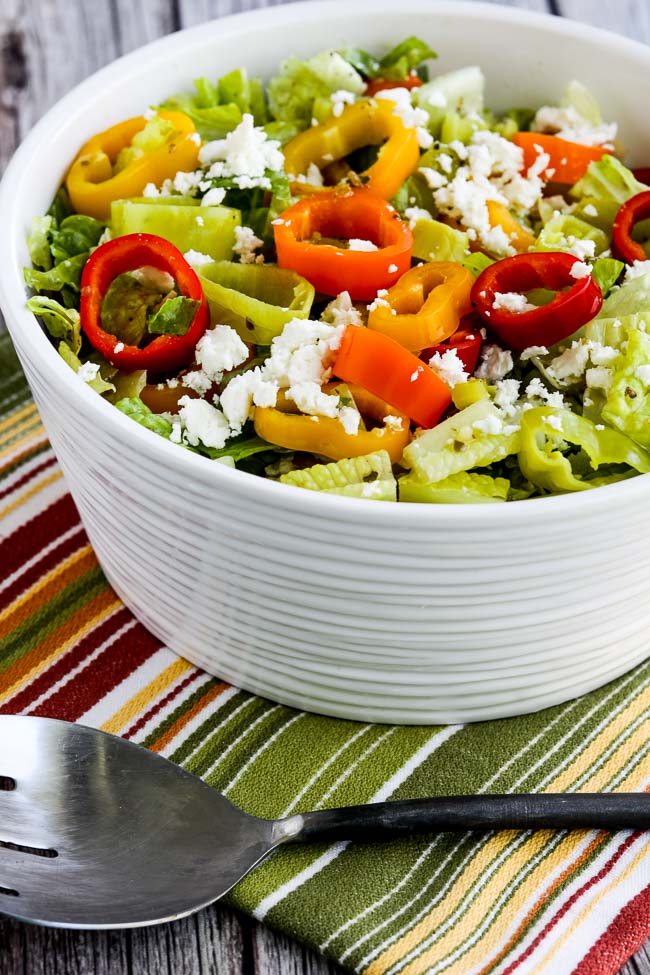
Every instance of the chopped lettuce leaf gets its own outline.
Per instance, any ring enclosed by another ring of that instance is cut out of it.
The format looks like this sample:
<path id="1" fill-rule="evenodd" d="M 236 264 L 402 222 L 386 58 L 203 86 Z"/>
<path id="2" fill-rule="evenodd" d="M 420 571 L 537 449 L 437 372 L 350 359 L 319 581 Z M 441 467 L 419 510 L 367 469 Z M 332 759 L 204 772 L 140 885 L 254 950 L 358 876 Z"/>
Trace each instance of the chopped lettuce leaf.
<path id="1" fill-rule="evenodd" d="M 601 253 L 609 247 L 609 239 L 603 231 L 570 214 L 558 214 L 550 219 L 541 230 L 535 245 L 535 249 L 541 251 L 554 251 L 561 250 L 573 252 L 577 241 L 594 241 L 594 247 L 591 254 L 587 253 L 588 257 Z"/>
<path id="2" fill-rule="evenodd" d="M 650 332 L 650 307 L 646 313 L 638 313 L 616 317 L 607 317 L 603 318 L 599 316 L 586 325 L 582 331 L 585 339 L 619 350 L 627 340 L 629 333 L 633 330 L 644 332 Z"/>
<path id="3" fill-rule="evenodd" d="M 280 476 L 281 482 L 307 489 L 325 493 L 357 497 L 373 500 L 396 501 L 396 484 L 389 455 L 385 450 L 369 454 L 326 464 L 318 464 L 302 470 L 294 470 Z"/>
<path id="4" fill-rule="evenodd" d="M 61 356 L 74 372 L 78 373 L 82 370 L 92 372 L 87 379 L 82 371 L 82 377 L 89 387 L 101 395 L 107 392 L 112 392 L 116 389 L 112 383 L 105 380 L 101 373 L 101 368 L 95 364 L 91 363 L 83 363 L 66 342 L 63 341 L 58 344 L 58 351 Z M 97 368 L 88 369 L 89 366 Z"/>
<path id="5" fill-rule="evenodd" d="M 599 258 L 592 267 L 592 276 L 601 289 L 604 297 L 608 297 L 607 296 L 618 279 L 625 265 L 621 262 L 612 258 Z"/>
<path id="6" fill-rule="evenodd" d="M 406 502 L 418 502 L 439 504 L 458 503 L 480 503 L 503 502 L 507 500 L 511 482 L 504 478 L 495 478 L 485 474 L 471 473 L 463 471 L 431 484 L 421 481 L 412 474 L 398 478 L 399 500 Z"/>
<path id="7" fill-rule="evenodd" d="M 468 471 L 476 467 L 483 467 L 519 451 L 519 430 L 487 433 L 491 425 L 496 429 L 503 429 L 503 421 L 497 408 L 487 399 L 482 399 L 440 423 L 436 427 L 424 431 L 413 439 L 405 449 L 402 464 L 412 469 L 415 476 L 428 484 L 437 482 L 461 471 Z"/>
<path id="8" fill-rule="evenodd" d="M 81 337 L 80 316 L 78 310 L 71 308 L 66 308 L 54 299 L 43 296 L 34 296 L 27 303 L 27 307 L 32 313 L 41 318 L 49 334 L 54 338 L 63 340 L 71 349 L 74 354 L 78 356 L 81 346 Z"/>
<path id="9" fill-rule="evenodd" d="M 216 96 L 218 100 L 217 104 L 225 105 L 234 104 L 239 108 L 242 114 L 252 114 L 256 126 L 263 125 L 268 121 L 268 112 L 266 107 L 262 85 L 258 79 L 249 79 L 246 70 L 239 67 L 220 78 L 217 84 Z M 202 81 L 196 81 L 197 91 Z"/>
<path id="10" fill-rule="evenodd" d="M 105 223 L 88 216 L 75 214 L 64 218 L 57 228 L 52 228 L 50 235 L 51 254 L 55 264 L 75 256 L 88 253 L 92 248 L 96 247 L 105 228 Z"/>
<path id="11" fill-rule="evenodd" d="M 477 251 L 464 257 L 461 262 L 476 278 L 488 267 L 496 261 L 479 251 Z"/>
<path id="12" fill-rule="evenodd" d="M 114 166 L 114 174 L 119 173 L 137 160 L 141 159 L 145 154 L 159 149 L 168 141 L 175 131 L 173 123 L 157 115 L 147 121 L 143 128 L 135 134 L 130 144 L 119 151 Z"/>
<path id="13" fill-rule="evenodd" d="M 34 267 L 47 271 L 51 268 L 53 263 L 50 245 L 50 235 L 56 224 L 54 217 L 48 215 L 44 216 L 36 216 L 32 219 L 32 223 L 27 242 L 30 258 Z"/>
<path id="14" fill-rule="evenodd" d="M 79 292 L 79 284 L 83 268 L 89 253 L 85 252 L 64 260 L 46 271 L 29 268 L 23 268 L 24 279 L 27 285 L 37 291 L 60 291 L 65 288 L 69 288 L 76 292 Z"/>
<path id="15" fill-rule="evenodd" d="M 605 154 L 600 160 L 590 163 L 586 174 L 570 191 L 570 196 L 578 201 L 585 196 L 594 198 L 594 205 L 598 208 L 598 201 L 614 200 L 619 206 L 633 196 L 649 188 L 638 181 L 630 170 L 623 165 L 616 157 L 610 154 Z"/>
<path id="16" fill-rule="evenodd" d="M 613 318 L 631 315 L 639 313 L 646 313 L 650 319 L 650 271 L 625 280 L 620 287 L 612 291 L 604 302 L 597 318 Z"/>
<path id="17" fill-rule="evenodd" d="M 415 36 L 410 36 L 396 46 L 379 60 L 379 75 L 390 80 L 404 80 L 409 74 L 417 69 L 424 61 L 437 58 L 437 54 L 423 41 Z"/>
<path id="18" fill-rule="evenodd" d="M 147 328 L 150 333 L 156 335 L 185 335 L 188 331 L 200 305 L 200 301 L 182 296 L 178 296 L 164 301 L 160 307 L 151 314 L 147 321 Z"/>
<path id="19" fill-rule="evenodd" d="M 161 415 L 153 413 L 143 402 L 138 396 L 122 398 L 114 404 L 121 412 L 130 417 L 141 425 L 163 437 L 167 440 L 172 431 L 172 423 L 165 417 Z"/>
<path id="20" fill-rule="evenodd" d="M 567 86 L 560 103 L 561 107 L 571 107 L 583 118 L 594 126 L 600 126 L 603 121 L 599 105 L 596 99 L 590 91 L 579 81 L 573 80 Z"/>
<path id="21" fill-rule="evenodd" d="M 429 127 L 434 135 L 440 134 L 442 142 L 447 143 L 463 135 L 462 141 L 468 141 L 474 130 L 467 115 L 475 116 L 483 112 L 484 100 L 485 78 L 479 66 L 470 66 L 438 76 L 414 91 L 413 98 L 414 103 L 429 114 Z M 440 130 L 446 128 L 444 136 Z M 445 119 L 447 126 L 442 126 Z M 465 129 L 470 132 L 468 137 Z"/>
<path id="22" fill-rule="evenodd" d="M 306 61 L 290 58 L 281 65 L 281 73 L 270 80 L 268 87 L 269 107 L 274 118 L 279 120 L 297 122 L 306 128 L 312 123 L 314 101 L 319 98 L 328 98 L 336 90 L 346 90 L 358 95 L 362 94 L 366 86 L 362 77 L 349 62 L 336 51 L 327 50 Z"/>
<path id="23" fill-rule="evenodd" d="M 379 77 L 380 73 L 380 64 L 379 60 L 360 48 L 350 47 L 339 51 L 340 55 L 362 76 L 369 79 L 373 79 Z"/>
<path id="24" fill-rule="evenodd" d="M 628 333 L 627 345 L 613 365 L 612 380 L 602 412 L 603 419 L 644 447 L 650 448 L 650 336 L 634 328 Z"/>
<path id="25" fill-rule="evenodd" d="M 139 397 L 140 393 L 147 383 L 147 370 L 135 370 L 128 372 L 117 369 L 111 374 L 109 369 L 104 368 L 104 374 L 111 382 L 115 388 L 113 392 L 109 392 L 106 397 L 109 401 L 115 404 L 121 399 Z"/>
<path id="26" fill-rule="evenodd" d="M 240 124 L 242 120 L 242 111 L 236 103 L 218 104 L 217 89 L 206 79 L 200 79 L 195 83 L 198 93 L 194 95 L 183 93 L 168 98 L 160 107 L 165 110 L 180 111 L 188 115 L 202 139 L 206 142 L 223 138 Z"/>

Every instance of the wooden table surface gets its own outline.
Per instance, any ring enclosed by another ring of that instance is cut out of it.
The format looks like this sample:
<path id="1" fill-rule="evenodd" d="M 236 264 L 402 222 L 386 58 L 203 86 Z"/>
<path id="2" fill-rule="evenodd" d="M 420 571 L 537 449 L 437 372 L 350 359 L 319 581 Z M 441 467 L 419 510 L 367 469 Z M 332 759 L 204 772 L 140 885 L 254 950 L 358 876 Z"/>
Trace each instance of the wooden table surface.
<path id="1" fill-rule="evenodd" d="M 0 0 L 0 173 L 17 144 L 44 111 L 79 81 L 115 58 L 164 34 L 238 11 L 272 5 L 276 0 Z M 0 919 L 0 975 L 171 975 L 334 975 L 342 970 L 291 941 L 222 906 L 214 906 L 190 918 L 169 925 L 133 931 L 86 933 L 45 930 Z M 606 28 L 650 43 L 650 0 L 509 0 L 509 5 L 565 16 Z M 650 941 L 621 971 L 621 975 L 650 975 Z"/>

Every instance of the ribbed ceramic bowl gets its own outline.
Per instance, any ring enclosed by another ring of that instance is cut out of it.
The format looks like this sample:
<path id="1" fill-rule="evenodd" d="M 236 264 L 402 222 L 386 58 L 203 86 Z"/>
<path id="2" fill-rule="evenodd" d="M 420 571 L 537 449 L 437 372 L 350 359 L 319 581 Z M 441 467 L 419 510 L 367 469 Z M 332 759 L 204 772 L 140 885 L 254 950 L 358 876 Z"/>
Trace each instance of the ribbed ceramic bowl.
<path id="1" fill-rule="evenodd" d="M 326 496 L 265 481 L 181 450 L 132 422 L 87 388 L 60 359 L 25 307 L 21 268 L 28 260 L 25 240 L 32 216 L 44 212 L 79 145 L 91 134 L 191 84 L 197 75 L 217 76 L 239 65 L 268 78 L 282 58 L 349 44 L 379 49 L 412 32 L 424 36 L 439 52 L 438 71 L 478 62 L 488 77 L 488 103 L 496 109 L 554 101 L 567 81 L 577 76 L 597 94 L 607 118 L 617 120 L 632 161 L 649 163 L 650 129 L 646 125 L 650 49 L 577 24 L 499 6 L 455 2 L 346 0 L 345 4 L 303 3 L 248 13 L 167 37 L 105 68 L 66 96 L 32 131 L 8 169 L 1 188 L 0 296 L 8 324 L 52 443 L 103 569 L 120 596 L 146 626 L 178 653 L 235 684 L 297 707 L 361 720 L 419 723 L 455 722 L 511 715 L 555 704 L 600 685 L 644 659 L 650 646 L 650 477 L 641 477 L 582 495 L 486 506 L 396 505 Z"/>

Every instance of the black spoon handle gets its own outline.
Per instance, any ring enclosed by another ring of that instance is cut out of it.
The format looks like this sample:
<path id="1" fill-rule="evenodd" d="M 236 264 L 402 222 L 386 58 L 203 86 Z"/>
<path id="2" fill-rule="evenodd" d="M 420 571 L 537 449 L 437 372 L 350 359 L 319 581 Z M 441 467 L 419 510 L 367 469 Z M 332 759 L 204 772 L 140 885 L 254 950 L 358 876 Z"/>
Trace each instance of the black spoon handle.
<path id="1" fill-rule="evenodd" d="M 354 806 L 302 813 L 302 829 L 292 837 L 293 841 L 373 841 L 426 832 L 498 829 L 576 829 L 593 828 L 611 831 L 622 829 L 650 829 L 650 795 L 643 793 L 592 794 L 576 793 L 572 794 L 523 794 L 438 797 Z"/>

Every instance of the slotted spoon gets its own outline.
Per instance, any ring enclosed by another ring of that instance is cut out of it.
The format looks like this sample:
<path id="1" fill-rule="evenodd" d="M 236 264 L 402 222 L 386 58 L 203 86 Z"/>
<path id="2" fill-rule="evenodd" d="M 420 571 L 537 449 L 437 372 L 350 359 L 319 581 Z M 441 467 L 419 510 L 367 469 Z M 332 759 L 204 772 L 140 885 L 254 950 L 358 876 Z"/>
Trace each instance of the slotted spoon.
<path id="1" fill-rule="evenodd" d="M 289 842 L 351 840 L 367 842 L 420 832 L 478 829 L 595 828 L 650 828 L 650 795 L 642 794 L 493 795 L 440 797 L 308 812 L 272 822 L 248 815 L 193 775 L 139 745 L 83 726 L 44 718 L 0 716 L 0 911 L 21 919 L 56 927 L 85 928 L 117 928 L 150 925 L 186 916 L 220 897 L 276 847 Z"/>

